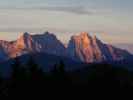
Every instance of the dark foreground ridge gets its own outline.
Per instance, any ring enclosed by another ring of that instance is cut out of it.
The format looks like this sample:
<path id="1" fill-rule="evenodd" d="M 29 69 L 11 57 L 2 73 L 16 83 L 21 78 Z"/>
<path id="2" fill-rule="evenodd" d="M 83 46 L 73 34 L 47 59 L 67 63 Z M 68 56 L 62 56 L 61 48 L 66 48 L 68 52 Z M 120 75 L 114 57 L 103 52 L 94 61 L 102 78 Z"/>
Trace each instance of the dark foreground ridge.
<path id="1" fill-rule="evenodd" d="M 34 63 L 34 62 L 31 57 L 27 63 L 28 64 L 22 65 L 20 64 L 18 59 L 16 58 L 13 63 L 12 66 L 12 73 L 10 78 L 0 78 L 0 95 L 3 96 L 11 96 L 22 98 L 20 97 L 33 96 L 31 97 L 38 96 L 42 96 L 45 98 L 46 93 L 53 94 L 51 93 L 55 94 L 59 92 L 68 91 L 68 93 L 72 92 L 72 90 L 77 90 L 77 92 L 81 92 L 82 94 L 83 90 L 79 90 L 80 88 L 85 90 L 87 91 L 83 91 L 87 93 L 92 89 L 93 90 L 98 90 L 102 91 L 104 89 L 108 90 L 113 89 L 120 89 L 118 90 L 125 89 L 133 89 L 133 73 L 128 71 L 129 70 L 124 69 L 120 66 L 119 68 L 115 66 L 106 63 L 100 64 L 98 64 L 86 65 L 83 69 L 70 72 L 66 72 L 64 69 L 65 66 L 62 60 L 59 64 L 54 65 L 54 69 L 51 70 L 51 72 L 47 73 L 42 70 L 38 65 Z"/>

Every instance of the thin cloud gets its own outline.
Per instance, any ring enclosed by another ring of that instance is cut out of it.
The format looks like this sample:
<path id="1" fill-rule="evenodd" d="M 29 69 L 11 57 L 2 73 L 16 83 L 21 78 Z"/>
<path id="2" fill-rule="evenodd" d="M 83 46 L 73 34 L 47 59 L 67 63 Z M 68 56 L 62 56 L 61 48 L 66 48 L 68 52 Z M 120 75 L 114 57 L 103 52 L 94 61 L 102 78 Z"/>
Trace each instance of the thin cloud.
<path id="1" fill-rule="evenodd" d="M 41 7 L 37 6 L 27 6 L 21 7 L 22 6 L 18 7 L 12 7 L 4 8 L 0 7 L 1 11 L 2 9 L 6 9 L 10 10 L 8 9 L 12 10 L 10 9 L 15 10 L 39 10 L 54 11 L 63 12 L 77 14 L 82 15 L 80 14 L 84 15 L 88 15 L 101 14 L 106 14 L 113 13 L 111 11 L 106 9 L 107 10 L 103 9 L 94 9 L 84 6 L 39 6 Z"/>
<path id="2" fill-rule="evenodd" d="M 83 7 L 41 7 L 43 8 L 40 7 L 39 9 L 53 11 L 59 11 L 71 13 L 78 14 L 86 14 L 91 15 L 95 13 L 91 10 L 89 10 Z"/>
<path id="3" fill-rule="evenodd" d="M 27 7 L 21 9 L 23 9 L 38 10 L 36 9 L 41 10 L 54 11 L 63 12 L 76 14 L 83 15 L 96 15 L 103 14 L 107 14 L 107 15 L 112 13 L 112 11 L 108 9 L 97 9 L 91 8 L 84 6 L 48 6 L 44 7 L 29 7 L 25 8 Z M 18 9 L 17 7 L 16 9 Z"/>

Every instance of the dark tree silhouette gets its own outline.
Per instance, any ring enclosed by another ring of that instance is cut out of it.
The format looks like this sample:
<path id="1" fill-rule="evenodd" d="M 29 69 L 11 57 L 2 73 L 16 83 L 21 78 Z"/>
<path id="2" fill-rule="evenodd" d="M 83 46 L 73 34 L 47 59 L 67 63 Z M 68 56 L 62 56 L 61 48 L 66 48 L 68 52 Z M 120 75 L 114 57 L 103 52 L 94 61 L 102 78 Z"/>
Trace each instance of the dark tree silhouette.
<path id="1" fill-rule="evenodd" d="M 25 68 L 28 66 L 24 66 L 24 65 L 20 67 L 19 70 L 19 79 L 23 81 L 29 80 L 28 79 L 28 70 Z"/>
<path id="2" fill-rule="evenodd" d="M 11 78 L 6 80 L 5 78 L 4 83 L 2 79 L 2 85 L 1 83 L 0 85 L 0 89 L 4 86 L 0 92 L 16 96 L 17 95 L 22 95 L 19 97 L 26 95 L 26 94 L 34 96 L 31 92 L 35 92 L 35 95 L 42 93 L 42 94 L 45 93 L 40 91 L 48 91 L 45 89 L 51 89 L 56 90 L 60 88 L 63 89 L 69 88 L 71 91 L 72 87 L 77 86 L 76 88 L 79 89 L 80 87 L 78 86 L 81 86 L 89 91 L 91 87 L 93 90 L 94 88 L 99 89 L 101 90 L 105 88 L 108 89 L 114 88 L 119 88 L 125 89 L 123 88 L 128 88 L 132 89 L 133 87 L 133 75 L 132 71 L 130 72 L 126 69 L 121 68 L 121 66 L 119 66 L 119 68 L 113 65 L 104 63 L 102 64 L 87 64 L 86 67 L 85 67 L 81 65 L 81 69 L 72 71 L 72 72 L 65 71 L 65 67 L 69 67 L 70 66 L 65 66 L 64 62 L 62 60 L 56 64 L 54 65 L 54 69 L 49 73 L 46 74 L 43 69 L 40 68 L 35 62 L 32 56 L 31 56 L 27 62 L 26 64 L 22 65 L 19 60 L 18 58 L 15 58 L 12 64 L 12 74 Z"/>
<path id="3" fill-rule="evenodd" d="M 63 78 L 65 74 L 65 69 L 64 68 L 65 66 L 62 60 L 58 63 L 60 64 L 56 64 L 55 63 L 54 68 L 52 72 L 54 77 L 55 76 L 58 78 Z"/>
<path id="4" fill-rule="evenodd" d="M 27 61 L 27 66 L 29 69 L 29 73 L 31 81 L 32 80 L 42 80 L 44 76 L 43 68 L 42 70 L 35 62 L 32 56 L 31 56 L 28 62 Z"/>
<path id="5" fill-rule="evenodd" d="M 63 75 L 65 72 L 65 65 L 63 61 L 61 59 L 59 67 L 59 73 L 60 71 Z"/>
<path id="6" fill-rule="evenodd" d="M 63 61 L 61 59 L 59 63 L 54 65 L 54 68 L 52 72 L 52 77 L 50 78 L 54 81 L 52 82 L 54 85 L 57 84 L 55 85 L 60 87 L 63 86 L 63 88 L 64 88 L 71 84 L 71 81 L 69 77 L 68 78 L 68 74 L 65 70 L 65 65 Z"/>

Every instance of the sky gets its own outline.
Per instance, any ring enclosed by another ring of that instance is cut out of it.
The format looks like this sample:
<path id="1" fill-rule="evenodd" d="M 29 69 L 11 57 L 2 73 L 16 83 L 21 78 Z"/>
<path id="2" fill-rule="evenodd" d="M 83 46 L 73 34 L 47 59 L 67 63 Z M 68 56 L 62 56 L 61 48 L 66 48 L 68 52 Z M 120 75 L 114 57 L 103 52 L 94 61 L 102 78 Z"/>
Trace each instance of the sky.
<path id="1" fill-rule="evenodd" d="M 108 43 L 117 44 L 133 44 L 133 19 L 132 21 L 133 15 L 133 0 L 0 0 L 0 39 L 12 40 L 16 39 L 20 32 L 22 32 L 43 33 L 45 31 L 49 31 L 55 33 L 62 41 L 66 43 L 69 40 L 70 36 L 83 31 L 92 33 L 97 35 L 99 38 Z"/>

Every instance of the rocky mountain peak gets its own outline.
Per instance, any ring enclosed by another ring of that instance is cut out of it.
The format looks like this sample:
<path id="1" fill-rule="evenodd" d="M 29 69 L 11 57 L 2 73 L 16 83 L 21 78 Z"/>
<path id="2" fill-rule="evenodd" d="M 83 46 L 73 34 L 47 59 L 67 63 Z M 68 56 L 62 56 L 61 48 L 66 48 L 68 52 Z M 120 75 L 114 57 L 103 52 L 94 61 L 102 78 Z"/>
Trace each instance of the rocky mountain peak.
<path id="1" fill-rule="evenodd" d="M 32 39 L 31 35 L 27 32 L 23 33 L 22 32 L 17 40 L 16 47 L 19 49 L 24 49 L 29 47 L 30 46 L 31 46 Z"/>
<path id="2" fill-rule="evenodd" d="M 23 32 L 19 34 L 21 35 L 18 37 L 18 39 L 23 38 L 23 39 L 29 37 L 30 35 L 31 34 L 27 32 Z"/>

